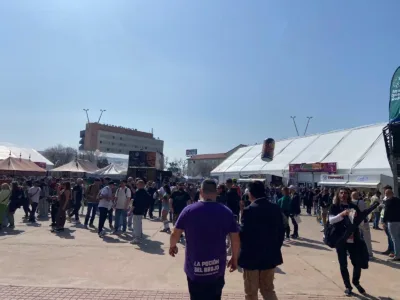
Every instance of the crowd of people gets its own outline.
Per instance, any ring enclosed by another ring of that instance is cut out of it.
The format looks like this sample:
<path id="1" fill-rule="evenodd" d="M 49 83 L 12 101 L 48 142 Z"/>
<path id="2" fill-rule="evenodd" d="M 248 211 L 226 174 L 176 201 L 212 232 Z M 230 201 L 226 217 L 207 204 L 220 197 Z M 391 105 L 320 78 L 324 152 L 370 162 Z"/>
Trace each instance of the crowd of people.
<path id="1" fill-rule="evenodd" d="M 238 184 L 234 178 L 218 185 L 211 179 L 203 181 L 202 185 L 170 182 L 158 185 L 154 182 L 131 178 L 117 182 L 107 177 L 100 179 L 43 179 L 39 181 L 29 181 L 2 183 L 0 193 L 0 227 L 7 227 L 12 230 L 15 226 L 14 214 L 17 209 L 23 208 L 25 221 L 34 223 L 51 215 L 51 232 L 58 234 L 64 231 L 66 222 L 81 223 L 80 216 L 84 214 L 83 227 L 96 229 L 100 239 L 106 235 L 104 227 L 107 220 L 114 235 L 131 230 L 133 244 L 142 243 L 142 218 L 157 219 L 163 222 L 162 232 L 171 233 L 169 254 L 174 256 L 178 253 L 177 243 L 185 237 L 186 243 L 185 267 L 191 299 L 221 299 L 226 263 L 232 272 L 240 266 L 243 270 L 245 295 L 248 300 L 257 299 L 258 290 L 265 299 L 276 299 L 273 283 L 275 268 L 283 262 L 281 248 L 285 239 L 299 239 L 299 227 L 302 205 L 308 215 L 314 214 L 326 236 L 328 226 L 333 226 L 337 234 L 343 235 L 351 231 L 345 242 L 336 246 L 337 254 L 346 295 L 352 295 L 352 287 L 347 267 L 348 254 L 354 267 L 352 283 L 362 295 L 366 291 L 360 284 L 361 270 L 368 268 L 368 261 L 373 258 L 370 227 L 368 223 L 373 222 L 373 229 L 380 230 L 382 225 L 388 238 L 388 249 L 383 253 L 394 261 L 400 261 L 400 200 L 394 197 L 391 187 L 386 186 L 383 199 L 379 191 L 367 193 L 345 188 L 331 189 L 326 188 L 318 189 L 278 186 L 267 186 L 261 181 L 250 182 L 247 186 Z M 359 214 L 378 202 L 371 215 L 366 215 L 360 224 L 352 227 L 352 212 Z M 94 223 L 97 217 L 97 229 Z M 158 219 L 154 214 L 157 209 Z"/>

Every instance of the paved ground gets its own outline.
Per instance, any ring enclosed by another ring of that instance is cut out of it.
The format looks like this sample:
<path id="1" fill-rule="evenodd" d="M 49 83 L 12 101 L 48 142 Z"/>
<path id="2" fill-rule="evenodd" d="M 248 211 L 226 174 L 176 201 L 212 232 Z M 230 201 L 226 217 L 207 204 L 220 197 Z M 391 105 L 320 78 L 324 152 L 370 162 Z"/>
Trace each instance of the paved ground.
<path id="1" fill-rule="evenodd" d="M 68 230 L 58 236 L 49 232 L 48 221 L 41 221 L 39 226 L 18 222 L 16 230 L 0 233 L 0 299 L 16 300 L 49 299 L 188 299 L 185 273 L 183 272 L 184 246 L 180 246 L 180 252 L 175 259 L 167 255 L 169 235 L 159 232 L 162 223 L 144 220 L 144 232 L 147 237 L 143 245 L 137 246 L 129 245 L 130 233 L 119 237 L 108 235 L 101 240 L 93 230 L 88 230 L 67 223 Z M 322 243 L 321 228 L 312 217 L 305 216 L 300 226 L 301 240 L 286 242 L 283 248 L 284 263 L 278 270 L 276 277 L 276 290 L 280 299 L 342 299 L 343 289 L 336 253 Z M 364 299 L 400 299 L 399 264 L 385 262 L 387 258 L 377 254 L 375 260 L 371 262 L 369 270 L 363 271 L 362 283 L 371 296 Z M 224 291 L 225 299 L 243 299 L 243 283 L 240 271 L 226 275 L 226 285 Z M 373 247 L 377 252 L 385 250 L 386 244 L 384 233 L 380 231 L 373 231 Z M 15 220 L 21 220 L 20 211 Z"/>

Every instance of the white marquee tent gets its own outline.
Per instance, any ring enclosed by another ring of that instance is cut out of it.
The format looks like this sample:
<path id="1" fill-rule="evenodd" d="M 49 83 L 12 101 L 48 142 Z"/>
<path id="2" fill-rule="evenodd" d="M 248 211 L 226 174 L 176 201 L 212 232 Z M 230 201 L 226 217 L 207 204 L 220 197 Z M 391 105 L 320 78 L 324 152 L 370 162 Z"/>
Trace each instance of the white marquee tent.
<path id="1" fill-rule="evenodd" d="M 27 159 L 28 161 L 29 157 L 31 161 L 36 163 L 45 164 L 47 170 L 54 168 L 54 164 L 34 149 L 30 148 L 25 148 L 19 147 L 15 145 L 7 143 L 0 143 L 0 160 L 2 160 L 6 159 L 11 156 L 11 157 L 18 158 Z"/>
<path id="2" fill-rule="evenodd" d="M 118 178 L 122 178 L 126 177 L 127 173 L 128 166 L 126 165 L 120 165 L 112 163 L 107 166 L 93 173 L 92 176 L 99 177 L 105 177 Z"/>
<path id="3" fill-rule="evenodd" d="M 390 183 L 392 173 L 388 162 L 382 133 L 382 129 L 386 124 L 377 124 L 319 134 L 276 141 L 274 157 L 271 162 L 265 162 L 261 160 L 262 144 L 240 148 L 213 170 L 210 176 L 217 177 L 222 181 L 231 178 L 265 177 L 273 175 L 281 177 L 288 180 L 290 176 L 289 171 L 289 164 L 316 163 L 332 162 L 337 164 L 336 176 L 326 176 L 322 173 L 298 173 L 297 182 L 303 182 L 314 183 L 323 182 L 327 184 L 326 180 L 332 179 L 337 185 L 342 184 L 355 185 L 359 181 L 361 186 L 376 186 L 378 182 Z"/>

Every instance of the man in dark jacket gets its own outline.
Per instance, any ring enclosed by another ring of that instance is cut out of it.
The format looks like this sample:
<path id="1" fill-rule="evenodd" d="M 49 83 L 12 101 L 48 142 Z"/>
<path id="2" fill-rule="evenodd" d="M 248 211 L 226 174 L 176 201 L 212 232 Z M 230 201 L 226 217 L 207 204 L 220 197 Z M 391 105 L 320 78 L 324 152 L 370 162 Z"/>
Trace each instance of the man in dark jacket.
<path id="1" fill-rule="evenodd" d="M 290 191 L 291 200 L 290 205 L 290 218 L 292 222 L 294 229 L 294 233 L 290 236 L 295 239 L 299 237 L 298 232 L 298 224 L 296 218 L 301 213 L 300 202 L 300 198 L 297 192 L 296 191 L 296 187 L 292 185 L 289 187 Z"/>
<path id="2" fill-rule="evenodd" d="M 139 244 L 142 237 L 142 220 L 146 209 L 152 198 L 145 189 L 145 185 L 144 181 L 140 180 L 137 183 L 137 187 L 138 189 L 135 194 L 131 211 L 130 213 L 133 214 L 133 237 L 132 244 Z"/>
<path id="3" fill-rule="evenodd" d="M 236 217 L 238 221 L 240 211 L 240 203 L 241 199 L 239 195 L 239 192 L 236 187 L 233 186 L 233 180 L 231 179 L 227 179 L 226 182 L 227 193 L 226 194 L 227 206 L 232 212 Z"/>
<path id="4" fill-rule="evenodd" d="M 149 181 L 147 185 L 147 193 L 150 195 L 151 199 L 146 210 L 144 214 L 145 219 L 148 212 L 148 214 L 150 219 L 153 219 L 154 204 L 155 202 L 154 194 L 157 190 L 155 182 Z"/>
<path id="5" fill-rule="evenodd" d="M 277 205 L 270 202 L 265 198 L 265 189 L 263 183 L 258 180 L 249 184 L 249 197 L 251 204 L 244 208 L 243 212 L 241 229 L 240 233 L 241 247 L 238 264 L 243 268 L 244 276 L 245 295 L 246 299 L 258 299 L 258 291 L 259 289 L 264 299 L 277 299 L 273 284 L 275 268 L 283 263 L 281 249 L 284 238 L 284 227 L 282 214 L 280 209 Z"/>

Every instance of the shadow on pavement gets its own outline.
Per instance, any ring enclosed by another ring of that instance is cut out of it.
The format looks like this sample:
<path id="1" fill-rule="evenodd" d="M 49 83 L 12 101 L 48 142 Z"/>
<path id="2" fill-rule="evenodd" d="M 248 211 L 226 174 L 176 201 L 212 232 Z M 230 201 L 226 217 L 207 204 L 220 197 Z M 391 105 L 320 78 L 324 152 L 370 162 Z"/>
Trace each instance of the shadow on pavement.
<path id="1" fill-rule="evenodd" d="M 295 240 L 292 244 L 293 246 L 297 246 L 309 248 L 319 250 L 328 251 L 332 251 L 332 250 L 315 244 L 307 243 L 302 242 L 298 240 Z"/>
<path id="2" fill-rule="evenodd" d="M 392 300 L 392 298 L 388 297 L 377 297 L 367 294 L 361 295 L 354 293 L 352 296 L 352 298 L 355 298 L 365 300 Z"/>
<path id="3" fill-rule="evenodd" d="M 376 257 L 374 257 L 374 259 L 369 262 L 371 263 L 375 263 L 383 265 L 396 269 L 400 269 L 400 264 L 398 263 L 383 260 Z"/>
<path id="4" fill-rule="evenodd" d="M 113 244 L 122 243 L 127 243 L 127 241 L 123 241 L 115 237 L 118 237 L 116 236 L 114 237 L 110 235 L 106 235 L 103 237 L 103 241 L 107 243 L 115 243 Z"/>
<path id="5" fill-rule="evenodd" d="M 0 236 L 6 236 L 22 234 L 22 233 L 26 231 L 13 229 L 7 228 L 4 229 L 0 231 Z"/>
<path id="6" fill-rule="evenodd" d="M 62 239 L 75 239 L 75 236 L 71 234 L 77 230 L 72 230 L 68 228 L 65 228 L 64 231 L 61 232 L 53 233 L 54 234 L 58 237 Z"/>
<path id="7" fill-rule="evenodd" d="M 287 274 L 278 267 L 276 267 L 275 272 L 275 273 L 284 275 Z"/>
<path id="8" fill-rule="evenodd" d="M 42 225 L 42 224 L 35 222 L 29 222 L 25 224 L 26 226 L 35 227 L 41 227 Z"/>
<path id="9" fill-rule="evenodd" d="M 321 241 L 310 239 L 301 237 L 300 236 L 297 240 L 313 244 L 316 244 L 325 246 L 325 244 Z"/>
<path id="10" fill-rule="evenodd" d="M 155 241 L 147 238 L 150 237 L 144 234 L 143 233 L 143 238 L 139 244 L 134 244 L 142 251 L 150 254 L 163 255 L 166 253 L 162 247 L 163 243 L 159 241 Z"/>

